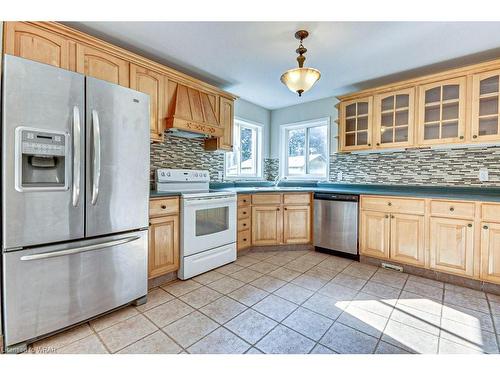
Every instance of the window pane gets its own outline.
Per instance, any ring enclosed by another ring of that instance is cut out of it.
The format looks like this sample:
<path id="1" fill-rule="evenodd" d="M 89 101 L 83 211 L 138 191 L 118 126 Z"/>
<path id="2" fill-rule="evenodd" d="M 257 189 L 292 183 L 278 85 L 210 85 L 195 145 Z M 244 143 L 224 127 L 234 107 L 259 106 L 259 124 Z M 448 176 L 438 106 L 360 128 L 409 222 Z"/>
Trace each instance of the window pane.
<path id="1" fill-rule="evenodd" d="M 317 126 L 319 127 L 309 128 L 309 147 L 308 170 L 309 174 L 326 176 L 328 159 L 327 150 L 328 146 L 327 141 L 328 143 L 327 126 Z"/>
<path id="2" fill-rule="evenodd" d="M 302 175 L 306 173 L 305 166 L 305 153 L 306 129 L 296 129 L 288 131 L 288 175 Z"/>
<path id="3" fill-rule="evenodd" d="M 255 139 L 254 134 L 255 130 L 248 128 L 242 127 L 241 130 L 240 146 L 241 150 L 241 175 L 252 175 L 256 174 L 256 166 L 255 143 Z"/>
<path id="4" fill-rule="evenodd" d="M 196 219 L 195 230 L 196 236 L 203 236 L 220 232 L 227 230 L 229 226 L 229 207 L 218 207 L 216 208 L 202 209 L 196 211 Z"/>
<path id="5" fill-rule="evenodd" d="M 229 176 L 237 176 L 238 171 L 237 170 L 237 153 L 235 152 L 228 152 L 226 155 L 226 175 Z"/>

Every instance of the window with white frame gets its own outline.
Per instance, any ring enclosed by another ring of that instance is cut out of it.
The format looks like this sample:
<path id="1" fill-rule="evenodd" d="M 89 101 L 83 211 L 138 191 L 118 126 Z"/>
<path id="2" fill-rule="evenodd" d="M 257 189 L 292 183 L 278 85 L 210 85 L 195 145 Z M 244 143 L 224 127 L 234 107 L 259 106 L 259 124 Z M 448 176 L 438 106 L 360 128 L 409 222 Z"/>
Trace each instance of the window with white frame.
<path id="1" fill-rule="evenodd" d="M 233 178 L 262 178 L 262 125 L 249 122 L 235 118 L 233 138 L 233 151 L 226 153 L 226 177 L 230 179 Z"/>
<path id="2" fill-rule="evenodd" d="M 291 124 L 282 125 L 281 130 L 281 149 L 282 161 L 281 176 L 285 178 L 294 179 L 322 179 L 327 178 L 329 165 L 330 123 L 329 118 L 314 120 Z"/>

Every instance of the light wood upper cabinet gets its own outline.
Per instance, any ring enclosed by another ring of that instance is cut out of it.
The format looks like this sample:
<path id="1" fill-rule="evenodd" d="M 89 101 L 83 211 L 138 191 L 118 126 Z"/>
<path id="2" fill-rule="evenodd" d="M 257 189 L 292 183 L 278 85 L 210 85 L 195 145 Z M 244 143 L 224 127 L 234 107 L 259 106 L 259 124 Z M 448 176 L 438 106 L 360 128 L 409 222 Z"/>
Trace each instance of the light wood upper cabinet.
<path id="1" fill-rule="evenodd" d="M 296 206 L 288 205 L 283 207 L 283 243 L 288 244 L 309 243 L 311 240 L 311 210 L 309 205 Z"/>
<path id="2" fill-rule="evenodd" d="M 474 229 L 472 220 L 453 219 L 449 218 L 430 217 L 430 238 L 429 242 L 430 250 L 430 268 L 433 269 L 465 276 L 473 276 L 474 272 Z"/>
<path id="3" fill-rule="evenodd" d="M 340 103 L 340 129 L 339 133 L 340 143 L 340 147 L 342 151 L 351 151 L 372 148 L 372 143 L 371 139 L 372 133 L 372 104 L 373 100 L 372 96 L 367 98 L 357 99 Z"/>
<path id="4" fill-rule="evenodd" d="M 165 98 L 166 84 L 167 80 L 164 75 L 156 71 L 133 64 L 130 65 L 130 88 L 148 94 L 150 97 L 150 125 L 151 141 L 161 141 L 163 137 L 163 133 L 165 126 L 166 118 L 167 114 Z"/>
<path id="5" fill-rule="evenodd" d="M 424 217 L 417 215 L 399 214 L 391 214 L 390 237 L 390 257 L 391 259 L 405 263 L 421 266 L 425 266 L 425 251 L 424 242 L 425 238 L 424 233 Z"/>
<path id="6" fill-rule="evenodd" d="M 232 151 L 233 147 L 233 135 L 234 113 L 234 104 L 233 100 L 222 97 L 220 99 L 220 125 L 224 127 L 224 136 L 220 138 L 219 149 L 225 150 Z"/>
<path id="7" fill-rule="evenodd" d="M 252 206 L 252 244 L 257 246 L 262 245 L 276 245 L 281 243 L 282 237 L 282 224 L 283 218 L 280 205 L 269 205 L 267 206 Z"/>
<path id="8" fill-rule="evenodd" d="M 65 69 L 69 69 L 69 63 L 70 51 L 68 39 L 55 33 L 50 32 L 30 25 L 19 22 L 4 22 L 4 52 L 8 54 L 47 64 Z"/>
<path id="9" fill-rule="evenodd" d="M 413 145 L 414 141 L 414 88 L 402 90 L 374 96 L 374 140 L 376 148 L 395 147 L 404 147 Z"/>
<path id="10" fill-rule="evenodd" d="M 211 151 L 216 150 L 233 151 L 233 139 L 234 117 L 234 100 L 223 97 L 220 97 L 220 107 L 219 122 L 220 126 L 224 128 L 224 132 L 222 137 L 216 138 L 212 138 L 205 140 L 205 149 Z"/>
<path id="11" fill-rule="evenodd" d="M 390 240 L 390 214 L 381 212 L 361 210 L 360 227 L 360 253 L 363 255 L 371 256 L 379 258 L 388 259 L 389 258 Z"/>
<path id="12" fill-rule="evenodd" d="M 176 271 L 179 267 L 179 230 L 178 215 L 170 215 L 150 219 L 149 234 L 149 241 L 148 272 L 149 278 L 153 278 L 171 272 Z"/>
<path id="13" fill-rule="evenodd" d="M 466 120 L 465 116 L 466 98 L 466 77 L 457 78 L 441 81 L 419 86 L 418 91 L 418 121 L 417 123 L 418 143 L 422 145 L 434 144 L 457 143 L 462 142 L 465 138 L 465 128 Z"/>
<path id="14" fill-rule="evenodd" d="M 500 70 L 499 70 L 473 75 L 471 115 L 471 140 L 475 142 L 499 140 L 500 136 L 499 118 L 500 112 L 499 100 L 500 96 L 499 80 L 500 78 Z"/>
<path id="15" fill-rule="evenodd" d="M 106 52 L 100 49 L 90 46 L 82 44 L 77 44 L 76 49 L 76 71 L 80 73 L 126 87 L 129 87 L 129 62 Z"/>
<path id="16" fill-rule="evenodd" d="M 491 223 L 483 222 L 481 231 L 481 267 L 480 276 L 482 280 L 498 283 L 500 283 L 500 223 Z"/>

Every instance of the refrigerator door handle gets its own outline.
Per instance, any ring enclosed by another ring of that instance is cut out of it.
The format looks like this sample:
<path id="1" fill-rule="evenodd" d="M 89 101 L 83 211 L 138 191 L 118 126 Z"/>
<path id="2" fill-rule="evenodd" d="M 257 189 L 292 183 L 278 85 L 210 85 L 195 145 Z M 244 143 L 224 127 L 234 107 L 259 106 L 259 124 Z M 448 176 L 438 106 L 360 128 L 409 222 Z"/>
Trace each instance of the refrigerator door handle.
<path id="1" fill-rule="evenodd" d="M 116 246 L 131 242 L 139 239 L 139 236 L 132 236 L 124 238 L 107 242 L 94 244 L 60 251 L 55 251 L 37 254 L 21 256 L 20 261 L 26 261 L 46 259 L 50 258 L 63 256 L 76 254 L 109 247 Z"/>
<path id="2" fill-rule="evenodd" d="M 79 201 L 80 191 L 80 185 L 81 171 L 80 167 L 81 163 L 81 137 L 80 118 L 80 114 L 78 106 L 74 106 L 73 109 L 73 185 L 72 192 L 73 190 L 72 202 L 74 207 L 77 207 Z"/>
<path id="3" fill-rule="evenodd" d="M 101 158 L 100 135 L 100 131 L 99 116 L 97 110 L 92 110 L 93 137 L 93 170 L 92 191 L 92 195 L 91 204 L 94 205 L 96 204 L 99 192 L 100 176 Z"/>

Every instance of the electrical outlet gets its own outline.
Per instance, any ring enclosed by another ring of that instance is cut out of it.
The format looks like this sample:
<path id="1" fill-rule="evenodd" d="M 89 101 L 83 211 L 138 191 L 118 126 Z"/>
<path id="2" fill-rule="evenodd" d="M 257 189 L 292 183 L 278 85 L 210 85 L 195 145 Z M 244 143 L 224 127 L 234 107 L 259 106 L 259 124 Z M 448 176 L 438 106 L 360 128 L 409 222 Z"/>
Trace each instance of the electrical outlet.
<path id="1" fill-rule="evenodd" d="M 479 171 L 479 179 L 481 182 L 485 182 L 489 180 L 489 176 L 488 169 L 486 168 L 480 168 Z"/>
<path id="2" fill-rule="evenodd" d="M 343 177 L 343 175 L 342 171 L 339 171 L 337 174 L 337 181 L 342 181 Z"/>

